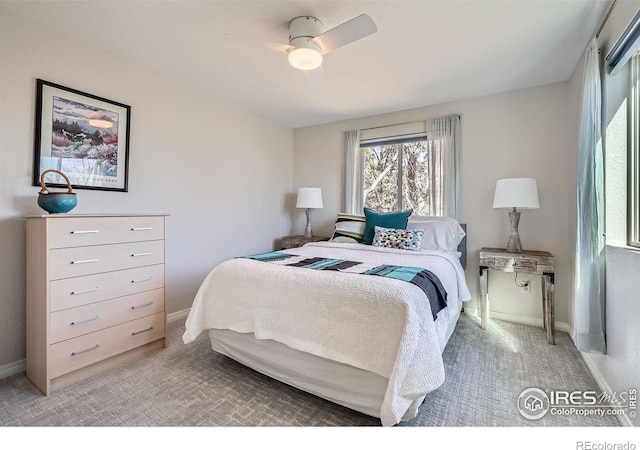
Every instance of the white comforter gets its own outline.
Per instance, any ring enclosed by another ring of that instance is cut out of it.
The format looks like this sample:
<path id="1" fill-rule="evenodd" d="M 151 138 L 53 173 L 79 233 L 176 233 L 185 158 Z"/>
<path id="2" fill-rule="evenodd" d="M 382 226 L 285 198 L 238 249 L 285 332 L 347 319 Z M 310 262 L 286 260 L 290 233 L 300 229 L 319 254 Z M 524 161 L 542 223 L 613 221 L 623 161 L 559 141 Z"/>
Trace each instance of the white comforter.
<path id="1" fill-rule="evenodd" d="M 188 316 L 183 341 L 188 344 L 209 328 L 228 329 L 243 333 L 254 333 L 257 339 L 272 339 L 296 349 L 373 372 L 390 380 L 380 414 L 382 425 L 393 425 L 407 418 L 408 411 L 416 401 L 441 385 L 444 380 L 444 368 L 441 354 L 446 338 L 437 332 L 428 301 L 420 288 L 408 282 L 382 277 L 289 267 L 247 259 L 239 258 L 224 262 L 213 269 L 201 285 Z M 467 302 L 471 298 L 458 257 L 442 252 L 413 252 L 353 244 L 321 242 L 285 251 L 294 254 L 385 264 L 392 264 L 426 268 L 438 276 L 448 294 L 448 304 L 458 308 L 458 300 Z"/>

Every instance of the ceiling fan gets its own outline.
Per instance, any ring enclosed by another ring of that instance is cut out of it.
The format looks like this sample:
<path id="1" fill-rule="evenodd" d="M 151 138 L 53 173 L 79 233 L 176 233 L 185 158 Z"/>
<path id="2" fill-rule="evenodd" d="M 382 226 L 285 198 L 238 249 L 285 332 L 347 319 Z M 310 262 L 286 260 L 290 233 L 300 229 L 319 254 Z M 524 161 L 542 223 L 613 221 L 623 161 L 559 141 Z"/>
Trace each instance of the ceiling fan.
<path id="1" fill-rule="evenodd" d="M 322 67 L 323 56 L 339 48 L 377 32 L 376 23 L 366 14 L 362 14 L 329 30 L 325 31 L 322 22 L 313 16 L 302 16 L 292 19 L 289 24 L 289 44 L 282 44 L 229 33 L 224 34 L 224 39 L 231 42 L 252 45 L 279 52 L 288 54 L 288 61 L 291 66 L 304 72 L 312 88 L 317 89 L 325 86 L 325 79 Z"/>

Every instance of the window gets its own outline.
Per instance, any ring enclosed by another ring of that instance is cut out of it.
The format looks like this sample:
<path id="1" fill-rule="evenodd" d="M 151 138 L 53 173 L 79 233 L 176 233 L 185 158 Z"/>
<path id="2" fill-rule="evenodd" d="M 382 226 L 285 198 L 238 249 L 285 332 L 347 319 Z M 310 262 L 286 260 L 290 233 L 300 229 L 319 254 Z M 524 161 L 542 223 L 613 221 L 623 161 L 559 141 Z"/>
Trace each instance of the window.
<path id="1" fill-rule="evenodd" d="M 640 10 L 638 10 L 618 39 L 611 48 L 605 59 L 610 69 L 609 75 L 612 76 L 630 64 L 630 78 L 627 115 L 628 139 L 626 160 L 627 168 L 627 175 L 626 186 L 627 200 L 626 241 L 629 246 L 640 248 L 640 103 Z M 607 210 L 618 214 L 607 212 L 607 243 L 614 243 L 615 239 L 624 240 L 624 224 L 618 224 L 612 217 L 618 217 L 622 215 L 624 210 L 624 201 L 619 194 L 624 192 L 624 182 L 620 179 L 620 186 L 614 183 L 619 180 L 613 180 L 613 184 L 607 180 L 607 188 L 611 191 L 607 193 Z M 607 143 L 608 153 L 614 156 L 607 156 L 607 165 L 612 166 L 617 164 L 621 169 L 623 159 L 615 161 L 615 156 L 623 156 L 615 152 L 615 143 Z M 622 208 L 617 210 L 619 197 Z"/>
<path id="2" fill-rule="evenodd" d="M 361 143 L 363 158 L 363 203 L 365 207 L 381 211 L 394 211 L 410 209 L 417 215 L 443 215 L 441 197 L 440 193 L 442 172 L 442 160 L 441 153 L 434 148 L 433 141 L 430 143 L 425 136 L 408 139 L 368 143 Z"/>
<path id="3" fill-rule="evenodd" d="M 344 211 L 349 214 L 362 214 L 363 207 L 384 211 L 413 209 L 414 215 L 448 216 L 457 218 L 459 201 L 458 176 L 458 158 L 460 143 L 460 114 L 455 114 L 428 120 L 424 122 L 414 122 L 345 132 Z"/>

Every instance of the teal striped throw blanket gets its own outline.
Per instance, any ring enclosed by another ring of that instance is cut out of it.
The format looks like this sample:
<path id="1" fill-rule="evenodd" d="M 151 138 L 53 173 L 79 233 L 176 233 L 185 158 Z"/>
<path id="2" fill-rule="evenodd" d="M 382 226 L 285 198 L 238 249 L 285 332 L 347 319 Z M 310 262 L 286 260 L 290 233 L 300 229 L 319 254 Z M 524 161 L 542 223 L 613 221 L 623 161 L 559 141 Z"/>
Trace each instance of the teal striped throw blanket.
<path id="1" fill-rule="evenodd" d="M 426 295 L 430 303 L 433 319 L 435 320 L 439 311 L 447 306 L 447 294 L 442 284 L 436 275 L 426 269 L 418 267 L 390 265 L 374 265 L 367 263 L 337 259 L 294 255 L 277 251 L 273 252 L 244 256 L 243 258 L 286 266 L 320 270 L 327 270 L 384 277 L 409 282 L 419 287 Z"/>

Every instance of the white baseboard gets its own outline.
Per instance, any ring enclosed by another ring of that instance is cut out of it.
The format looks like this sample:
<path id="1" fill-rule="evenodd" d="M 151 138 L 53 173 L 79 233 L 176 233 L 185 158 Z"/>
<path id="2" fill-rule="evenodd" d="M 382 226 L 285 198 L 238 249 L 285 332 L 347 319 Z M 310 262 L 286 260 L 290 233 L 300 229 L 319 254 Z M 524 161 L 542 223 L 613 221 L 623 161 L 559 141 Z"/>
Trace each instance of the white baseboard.
<path id="1" fill-rule="evenodd" d="M 190 311 L 190 308 L 189 308 L 176 312 L 168 314 L 167 315 L 167 322 L 170 323 L 180 320 L 182 320 L 186 319 Z"/>
<path id="2" fill-rule="evenodd" d="M 26 361 L 24 358 L 23 360 L 17 361 L 0 367 L 0 379 L 6 378 L 13 375 L 25 372 L 26 370 Z"/>
<path id="3" fill-rule="evenodd" d="M 6 378 L 13 375 L 25 372 L 26 370 L 26 360 L 23 359 L 0 367 L 0 379 Z M 190 308 L 184 310 L 169 314 L 167 314 L 167 322 L 169 323 L 177 321 L 186 319 L 189 313 Z"/>
<path id="4" fill-rule="evenodd" d="M 526 317 L 513 315 L 497 312 L 490 312 L 490 318 L 500 320 L 538 327 L 542 328 L 543 323 L 542 318 Z M 571 336 L 572 334 L 572 330 L 568 323 L 555 321 L 555 330 L 566 332 Z M 472 317 L 479 317 L 477 308 L 469 308 L 465 307 L 464 309 L 466 314 Z"/>
<path id="5" fill-rule="evenodd" d="M 592 355 L 586 352 L 580 352 L 581 355 L 601 391 L 613 395 L 614 390 L 610 388 L 610 387 L 602 373 L 598 368 L 597 364 L 593 360 Z M 633 427 L 635 426 L 627 415 L 616 415 L 616 416 L 623 427 Z"/>

